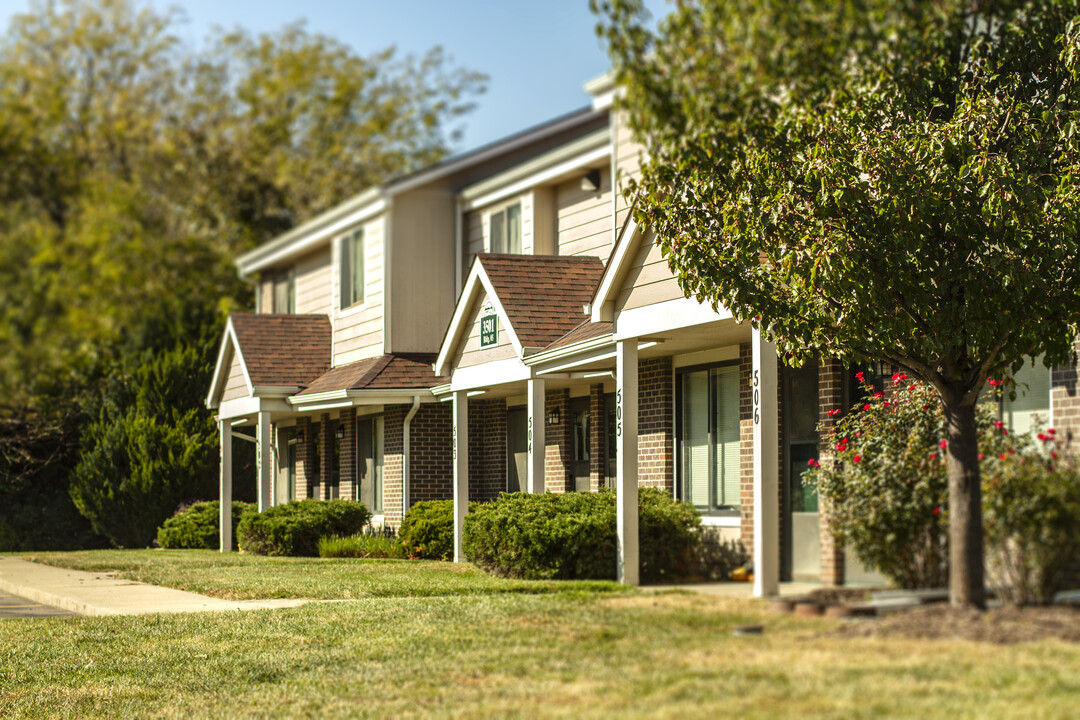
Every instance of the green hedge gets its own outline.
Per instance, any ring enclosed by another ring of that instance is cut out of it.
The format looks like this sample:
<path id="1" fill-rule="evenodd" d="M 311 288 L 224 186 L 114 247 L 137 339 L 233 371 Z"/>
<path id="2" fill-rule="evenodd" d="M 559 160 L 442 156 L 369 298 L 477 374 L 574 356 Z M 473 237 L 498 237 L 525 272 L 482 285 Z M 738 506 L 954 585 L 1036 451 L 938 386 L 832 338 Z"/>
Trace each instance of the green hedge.
<path id="1" fill-rule="evenodd" d="M 345 500 L 332 500 L 326 501 L 310 499 L 292 502 L 270 508 L 263 512 L 245 516 L 237 526 L 237 534 L 240 547 L 243 551 L 261 555 L 286 556 L 317 556 L 319 539 L 325 536 L 346 536 L 359 533 L 371 518 L 371 513 L 363 503 Z"/>
<path id="2" fill-rule="evenodd" d="M 438 560 L 451 560 L 453 556 L 453 500 L 440 500 L 419 502 L 411 506 L 405 515 L 398 531 L 398 537 L 407 556 L 412 558 Z M 470 503 L 470 510 L 477 508 L 478 503 Z"/>
<path id="3" fill-rule="evenodd" d="M 157 544 L 168 549 L 218 549 L 220 544 L 220 502 L 215 500 L 195 503 L 183 509 L 167 520 L 157 529 Z M 233 501 L 232 506 L 232 526 L 236 528 L 245 515 L 257 512 L 257 506 L 251 503 Z M 234 533 L 233 550 L 237 547 Z"/>
<path id="4" fill-rule="evenodd" d="M 530 494 L 526 493 L 502 494 L 496 502 L 474 505 L 466 517 L 463 539 L 463 551 L 468 559 L 493 574 L 524 579 L 614 579 L 616 575 L 617 541 L 615 492 L 608 490 L 595 493 Z M 700 516 L 694 507 L 672 500 L 668 493 L 655 488 L 640 488 L 639 493 L 639 543 L 642 581 L 653 582 L 687 574 L 694 563 L 700 538 Z"/>

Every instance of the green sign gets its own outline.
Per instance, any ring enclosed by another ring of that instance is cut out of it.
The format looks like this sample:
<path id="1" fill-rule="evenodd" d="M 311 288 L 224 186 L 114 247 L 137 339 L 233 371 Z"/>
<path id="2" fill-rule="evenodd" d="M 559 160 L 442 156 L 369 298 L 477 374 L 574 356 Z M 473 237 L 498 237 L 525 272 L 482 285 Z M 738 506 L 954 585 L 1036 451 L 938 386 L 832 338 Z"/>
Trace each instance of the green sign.
<path id="1" fill-rule="evenodd" d="M 498 328 L 497 315 L 495 313 L 482 315 L 480 319 L 480 344 L 481 348 L 495 347 L 498 343 Z"/>

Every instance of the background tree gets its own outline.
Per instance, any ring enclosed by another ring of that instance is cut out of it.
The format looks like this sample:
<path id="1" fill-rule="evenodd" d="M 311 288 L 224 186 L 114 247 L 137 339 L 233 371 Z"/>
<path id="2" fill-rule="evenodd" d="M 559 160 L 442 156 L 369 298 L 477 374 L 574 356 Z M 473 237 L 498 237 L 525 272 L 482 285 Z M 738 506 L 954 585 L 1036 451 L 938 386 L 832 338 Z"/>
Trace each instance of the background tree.
<path id="1" fill-rule="evenodd" d="M 0 464 L 0 486 L 24 494 L 30 468 L 51 467 L 62 488 L 72 467 L 79 466 L 78 502 L 103 530 L 104 503 L 137 486 L 149 497 L 154 483 L 186 488 L 175 497 L 207 497 L 204 474 L 214 459 L 205 453 L 205 386 L 157 387 L 155 377 L 166 371 L 192 379 L 204 377 L 228 311 L 250 306 L 251 292 L 235 275 L 234 257 L 369 186 L 444 158 L 485 77 L 456 67 L 437 48 L 421 58 L 399 57 L 392 48 L 367 57 L 332 39 L 292 25 L 277 33 L 254 36 L 242 30 L 214 33 L 201 48 L 185 47 L 171 31 L 183 17 L 134 0 L 58 0 L 33 2 L 29 13 L 15 16 L 0 43 L 0 398 L 0 425 L 23 430 L 0 434 L 0 453 L 19 461 Z M 23 511 L 6 502 L 0 506 L 0 522 Z M 192 436 L 164 435 L 170 422 L 182 425 Z M 20 548 L 52 541 L 17 537 Z M 166 400 L 182 415 L 174 416 L 157 405 Z"/>
<path id="2" fill-rule="evenodd" d="M 1056 365 L 1071 357 L 1080 302 L 1080 249 L 1077 242 L 1080 162 L 1077 3 L 1064 1 L 872 0 L 844 4 L 821 0 L 705 0 L 681 3 L 653 35 L 638 0 L 593 0 L 626 96 L 624 105 L 637 138 L 648 150 L 640 181 L 632 185 L 638 220 L 652 229 L 685 293 L 729 308 L 739 321 L 755 323 L 795 363 L 818 352 L 848 361 L 886 360 L 933 385 L 941 401 L 947 426 L 952 603 L 983 606 L 983 557 L 980 490 L 974 407 L 986 379 L 1034 354 Z"/>

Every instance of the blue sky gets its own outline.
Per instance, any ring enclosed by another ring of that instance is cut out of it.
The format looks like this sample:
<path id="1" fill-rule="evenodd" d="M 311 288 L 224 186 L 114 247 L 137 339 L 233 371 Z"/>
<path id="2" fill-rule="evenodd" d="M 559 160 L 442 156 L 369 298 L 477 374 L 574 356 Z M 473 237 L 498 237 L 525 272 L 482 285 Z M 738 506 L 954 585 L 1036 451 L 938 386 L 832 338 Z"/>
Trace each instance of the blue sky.
<path id="1" fill-rule="evenodd" d="M 298 19 L 306 19 L 308 30 L 333 36 L 365 55 L 395 44 L 402 53 L 421 53 L 435 45 L 442 45 L 458 64 L 490 75 L 489 91 L 479 98 L 478 109 L 464 120 L 464 139 L 453 150 L 468 150 L 586 105 L 589 100 L 581 85 L 610 67 L 605 52 L 594 34 L 595 18 L 589 11 L 587 0 L 286 0 L 149 0 L 158 9 L 176 5 L 184 10 L 188 22 L 177 30 L 179 35 L 196 46 L 213 26 L 242 27 L 254 32 L 270 32 Z M 0 18 L 6 28 L 9 15 L 29 9 L 31 0 L 2 0 Z M 668 10 L 663 0 L 646 0 L 654 15 Z"/>

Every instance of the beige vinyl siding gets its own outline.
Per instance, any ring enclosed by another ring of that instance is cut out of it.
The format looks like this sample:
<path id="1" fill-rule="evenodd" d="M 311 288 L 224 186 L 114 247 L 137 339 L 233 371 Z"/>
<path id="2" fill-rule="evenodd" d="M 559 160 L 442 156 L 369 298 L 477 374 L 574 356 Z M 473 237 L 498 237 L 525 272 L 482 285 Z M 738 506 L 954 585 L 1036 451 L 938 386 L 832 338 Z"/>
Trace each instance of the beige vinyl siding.
<path id="1" fill-rule="evenodd" d="M 644 241 L 635 258 L 625 284 L 617 298 L 615 306 L 617 310 L 626 310 L 684 297 L 676 278 L 670 271 L 658 245 L 649 239 Z"/>
<path id="2" fill-rule="evenodd" d="M 399 194 L 394 198 L 392 226 L 392 259 L 387 265 L 387 272 L 391 274 L 386 310 L 390 315 L 391 324 L 386 352 L 400 353 L 413 352 L 437 353 L 455 306 L 454 265 L 455 252 L 454 195 L 448 185 Z"/>
<path id="3" fill-rule="evenodd" d="M 617 191 L 616 204 L 616 228 L 621 229 L 629 212 L 631 204 L 624 197 L 622 192 L 628 179 L 640 176 L 641 155 L 643 148 L 633 141 L 627 122 L 625 111 L 615 110 L 612 115 L 613 129 L 615 140 L 616 187 Z"/>
<path id="4" fill-rule="evenodd" d="M 297 314 L 329 314 L 331 307 L 331 260 L 329 248 L 324 248 L 299 258 L 295 264 L 296 272 L 295 304 Z"/>
<path id="5" fill-rule="evenodd" d="M 228 361 L 229 372 L 228 379 L 222 394 L 221 401 L 226 401 L 250 396 L 249 394 L 239 357 L 234 351 L 230 350 L 228 353 L 229 357 Z"/>
<path id="6" fill-rule="evenodd" d="M 383 254 L 385 221 L 383 216 L 363 225 L 364 251 L 364 300 L 351 308 L 341 309 L 339 301 L 341 270 L 337 262 L 331 263 L 326 280 L 328 292 L 332 289 L 325 312 L 333 314 L 333 350 L 332 365 L 337 366 L 383 354 L 383 281 L 384 259 Z M 337 251 L 338 242 L 333 242 L 332 247 Z M 352 232 L 354 228 L 339 237 L 344 237 Z"/>
<path id="7" fill-rule="evenodd" d="M 601 171 L 600 192 L 589 192 L 581 189 L 580 178 L 560 184 L 555 190 L 558 234 L 558 254 L 564 256 L 578 255 L 597 256 L 606 262 L 611 250 L 612 228 L 610 171 Z"/>
<path id="8" fill-rule="evenodd" d="M 464 249 L 465 255 L 464 260 L 463 271 L 466 275 L 471 268 L 476 255 L 485 251 L 485 230 L 483 213 L 479 210 L 472 210 L 465 215 L 463 223 Z"/>
<path id="9" fill-rule="evenodd" d="M 256 289 L 258 296 L 258 306 L 260 314 L 268 314 L 273 312 L 273 284 L 274 273 L 265 273 L 258 283 Z"/>
<path id="10" fill-rule="evenodd" d="M 459 367 L 466 367 L 478 365 L 488 362 L 516 357 L 516 352 L 511 342 L 506 328 L 500 317 L 498 325 L 498 346 L 481 349 L 480 344 L 480 312 L 487 300 L 486 294 L 471 309 L 472 322 L 468 336 L 454 366 Z"/>

